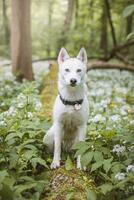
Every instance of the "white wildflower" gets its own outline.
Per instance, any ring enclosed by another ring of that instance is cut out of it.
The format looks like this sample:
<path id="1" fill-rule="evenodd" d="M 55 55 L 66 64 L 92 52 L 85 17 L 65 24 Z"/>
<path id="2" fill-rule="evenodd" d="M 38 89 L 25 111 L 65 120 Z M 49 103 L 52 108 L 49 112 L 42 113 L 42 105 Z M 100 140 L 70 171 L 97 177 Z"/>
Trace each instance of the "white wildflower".
<path id="1" fill-rule="evenodd" d="M 5 106 L 5 103 L 3 102 L 2 101 L 1 106 Z"/>
<path id="2" fill-rule="evenodd" d="M 43 104 L 39 101 L 36 101 L 35 106 L 35 110 L 38 111 L 41 109 L 42 105 Z"/>
<path id="3" fill-rule="evenodd" d="M 16 116 L 17 113 L 14 107 L 12 105 L 7 112 L 7 116 Z"/>
<path id="4" fill-rule="evenodd" d="M 106 121 L 106 118 L 101 115 L 102 114 L 97 114 L 92 120 L 92 122 L 97 123 L 98 122 L 102 122 Z"/>
<path id="5" fill-rule="evenodd" d="M 118 156 L 126 150 L 126 147 L 125 146 L 121 146 L 118 144 L 116 145 L 115 145 L 112 151 L 112 152 L 117 154 Z"/>
<path id="6" fill-rule="evenodd" d="M 103 100 L 100 102 L 100 106 L 104 108 L 107 108 L 107 106 L 110 102 L 110 99 L 105 99 L 107 100 Z"/>
<path id="7" fill-rule="evenodd" d="M 22 93 L 20 93 L 17 98 L 19 101 L 26 101 L 27 100 L 26 96 Z"/>
<path id="8" fill-rule="evenodd" d="M 103 112 L 103 107 L 99 104 L 101 103 L 93 103 L 93 106 L 94 112 Z"/>
<path id="9" fill-rule="evenodd" d="M 96 92 L 96 96 L 100 96 L 104 95 L 104 91 L 101 87 L 100 89 L 97 89 Z"/>
<path id="10" fill-rule="evenodd" d="M 0 122 L 0 126 L 6 126 L 6 125 L 5 121 L 1 120 Z"/>
<path id="11" fill-rule="evenodd" d="M 127 114 L 127 112 L 126 111 L 121 109 L 120 112 L 120 113 L 122 116 L 126 116 Z"/>
<path id="12" fill-rule="evenodd" d="M 12 90 L 10 86 L 9 85 L 5 85 L 4 90 L 9 91 L 11 91 Z"/>
<path id="13" fill-rule="evenodd" d="M 115 122 L 122 120 L 120 119 L 120 115 L 117 114 L 115 115 L 110 116 L 110 119 Z"/>
<path id="14" fill-rule="evenodd" d="M 115 176 L 115 180 L 116 179 L 119 181 L 124 179 L 125 178 L 125 174 L 123 173 L 119 173 L 121 172 L 117 173 Z"/>
<path id="15" fill-rule="evenodd" d="M 134 172 L 134 165 L 128 165 L 126 169 L 127 172 Z"/>
<path id="16" fill-rule="evenodd" d="M 129 147 L 128 148 L 129 151 L 134 153 L 134 146 L 133 145 Z"/>
<path id="17" fill-rule="evenodd" d="M 129 88 L 123 87 L 118 87 L 117 86 L 116 91 L 121 93 L 125 95 L 126 93 L 127 95 L 128 89 Z"/>
<path id="18" fill-rule="evenodd" d="M 131 120 L 130 122 L 131 123 L 129 124 L 134 126 L 134 120 Z"/>
<path id="19" fill-rule="evenodd" d="M 28 112 L 27 114 L 28 118 L 32 118 L 33 116 L 32 112 Z"/>
<path id="20" fill-rule="evenodd" d="M 19 102 L 17 106 L 18 108 L 22 108 L 26 105 L 22 102 L 21 102 L 20 103 Z"/>
<path id="21" fill-rule="evenodd" d="M 120 103 L 124 102 L 124 99 L 120 97 L 115 97 L 115 101 L 118 103 Z"/>

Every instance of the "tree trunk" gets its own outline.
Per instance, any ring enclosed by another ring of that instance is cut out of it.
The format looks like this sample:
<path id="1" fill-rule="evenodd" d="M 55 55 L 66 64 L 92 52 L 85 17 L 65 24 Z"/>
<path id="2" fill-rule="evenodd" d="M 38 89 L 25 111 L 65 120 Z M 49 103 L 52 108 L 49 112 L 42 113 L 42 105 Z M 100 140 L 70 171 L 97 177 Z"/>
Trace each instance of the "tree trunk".
<path id="1" fill-rule="evenodd" d="M 50 40 L 51 38 L 51 33 L 52 19 L 52 15 L 53 11 L 52 13 L 53 9 L 53 2 L 54 1 L 50 0 L 48 2 L 48 24 L 47 24 L 49 35 Z M 51 42 L 49 41 L 48 41 L 46 49 L 47 50 L 47 54 L 48 58 L 52 55 L 50 55 L 51 51 L 51 46 L 50 48 L 51 44 L 50 46 Z"/>
<path id="2" fill-rule="evenodd" d="M 17 80 L 21 80 L 24 78 L 28 80 L 32 80 L 33 78 L 32 66 L 31 51 L 31 37 L 30 10 L 30 0 L 12 0 L 12 12 L 11 31 L 11 50 L 12 64 L 12 68 L 13 74 L 19 79 Z"/>
<path id="3" fill-rule="evenodd" d="M 90 0 L 89 7 L 89 17 L 93 24 L 94 20 L 94 1 L 92 0 Z M 89 43 L 90 49 L 95 48 L 93 46 L 95 39 L 94 34 L 94 30 L 92 27 L 90 30 L 89 39 Z"/>
<path id="4" fill-rule="evenodd" d="M 106 6 L 104 0 L 102 2 L 102 10 L 101 25 L 101 34 L 100 43 L 100 47 L 102 50 L 105 58 L 107 58 L 108 52 L 108 47 L 107 32 L 107 13 Z"/>
<path id="5" fill-rule="evenodd" d="M 78 22 L 79 14 L 79 0 L 75 0 L 75 28 L 79 27 L 78 26 Z"/>
<path id="6" fill-rule="evenodd" d="M 64 24 L 65 24 L 66 29 L 70 28 L 73 20 L 74 8 L 75 4 L 75 0 L 68 0 L 68 9 L 66 15 Z"/>
<path id="7" fill-rule="evenodd" d="M 2 0 L 3 8 L 3 26 L 4 30 L 5 40 L 6 45 L 10 45 L 9 44 L 10 33 L 8 20 L 7 13 L 7 9 L 6 0 Z"/>
<path id="8" fill-rule="evenodd" d="M 111 13 L 109 0 L 105 0 L 106 9 L 107 13 L 107 16 L 108 18 L 111 31 L 112 38 L 114 47 L 116 47 L 117 43 L 115 31 L 112 19 Z"/>
<path id="9" fill-rule="evenodd" d="M 61 48 L 63 45 L 64 47 L 67 42 L 68 37 L 68 33 L 71 27 L 73 19 L 75 4 L 75 0 L 68 0 L 68 7 L 65 18 L 63 28 L 61 32 L 60 37 L 57 43 L 57 47 L 58 51 L 57 53 L 58 53 L 60 48 Z"/>

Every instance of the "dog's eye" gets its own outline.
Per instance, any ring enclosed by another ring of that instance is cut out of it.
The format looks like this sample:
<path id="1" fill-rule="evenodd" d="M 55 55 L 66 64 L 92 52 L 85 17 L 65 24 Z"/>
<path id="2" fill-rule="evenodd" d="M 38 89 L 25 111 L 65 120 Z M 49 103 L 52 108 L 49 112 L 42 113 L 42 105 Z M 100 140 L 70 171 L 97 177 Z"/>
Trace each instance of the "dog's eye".
<path id="1" fill-rule="evenodd" d="M 77 71 L 78 73 L 82 71 L 81 69 L 77 69 Z"/>
<path id="2" fill-rule="evenodd" d="M 70 72 L 70 71 L 67 67 L 65 70 L 66 72 Z"/>

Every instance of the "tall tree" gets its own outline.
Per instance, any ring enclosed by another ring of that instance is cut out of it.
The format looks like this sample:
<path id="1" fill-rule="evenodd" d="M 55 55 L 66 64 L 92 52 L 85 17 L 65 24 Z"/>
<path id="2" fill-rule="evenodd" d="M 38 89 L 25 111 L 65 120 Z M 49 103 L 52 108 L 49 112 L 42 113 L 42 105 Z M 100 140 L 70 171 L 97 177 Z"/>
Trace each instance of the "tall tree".
<path id="1" fill-rule="evenodd" d="M 62 30 L 61 33 L 60 37 L 57 43 L 58 49 L 58 53 L 59 51 L 59 49 L 62 47 L 60 46 L 65 46 L 66 43 L 68 38 L 68 33 L 71 27 L 73 19 L 74 14 L 75 6 L 76 1 L 74 0 L 68 0 L 68 6 L 64 21 L 64 25 Z"/>
<path id="2" fill-rule="evenodd" d="M 51 33 L 52 29 L 51 31 L 52 25 L 52 15 L 53 11 L 52 13 L 53 9 L 53 0 L 49 0 L 47 3 L 48 9 L 48 22 L 47 27 L 49 35 L 49 38 L 51 38 Z M 46 46 L 47 51 L 47 55 L 49 59 L 50 57 L 51 47 L 51 43 L 49 40 Z"/>
<path id="3" fill-rule="evenodd" d="M 79 27 L 78 26 L 78 22 L 79 14 L 79 0 L 75 0 L 75 28 Z"/>
<path id="4" fill-rule="evenodd" d="M 126 36 L 132 32 L 133 22 L 133 14 L 129 15 L 126 19 Z M 126 0 L 125 5 L 126 7 L 132 5 L 133 4 L 132 0 Z"/>
<path id="5" fill-rule="evenodd" d="M 111 31 L 112 38 L 113 42 L 113 45 L 116 46 L 117 44 L 116 36 L 114 27 L 112 19 L 110 7 L 110 3 L 109 0 L 104 0 L 105 2 L 106 9 L 107 11 L 107 15 L 110 27 Z"/>
<path id="6" fill-rule="evenodd" d="M 101 24 L 101 32 L 100 43 L 100 47 L 102 50 L 104 54 L 104 57 L 107 58 L 108 50 L 108 45 L 107 30 L 107 11 L 105 1 L 103 0 L 102 3 L 102 9 Z"/>
<path id="7" fill-rule="evenodd" d="M 20 80 L 21 80 L 24 78 L 28 80 L 32 80 L 33 78 L 32 66 L 31 51 L 31 36 L 30 9 L 30 0 L 12 0 L 12 12 L 11 31 L 11 48 L 12 66 L 12 70 L 14 75 Z"/>
<path id="8" fill-rule="evenodd" d="M 6 45 L 10 45 L 9 44 L 10 33 L 8 20 L 7 13 L 7 4 L 6 0 L 2 0 L 2 5 L 3 9 L 2 7 L 3 13 L 3 26 L 4 30 L 5 40 Z"/>
<path id="9" fill-rule="evenodd" d="M 75 4 L 75 0 L 68 0 L 68 9 L 67 10 L 65 19 L 64 24 L 66 28 L 66 29 L 70 28 L 72 23 L 74 11 Z"/>

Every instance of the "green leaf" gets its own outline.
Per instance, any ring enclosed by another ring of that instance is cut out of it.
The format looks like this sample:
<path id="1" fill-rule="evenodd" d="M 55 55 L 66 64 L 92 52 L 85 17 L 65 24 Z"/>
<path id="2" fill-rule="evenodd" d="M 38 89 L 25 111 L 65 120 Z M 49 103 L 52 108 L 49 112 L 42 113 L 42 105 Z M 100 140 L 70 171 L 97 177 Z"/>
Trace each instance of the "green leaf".
<path id="1" fill-rule="evenodd" d="M 21 151 L 23 148 L 32 150 L 33 152 L 33 153 L 38 151 L 38 149 L 34 146 L 36 145 L 29 144 L 25 145 L 24 147 L 22 147 Z"/>
<path id="2" fill-rule="evenodd" d="M 14 187 L 16 195 L 17 194 L 19 194 L 24 191 L 32 188 L 36 188 L 36 187 L 38 183 L 38 182 L 34 183 L 28 183 L 24 185 L 20 185 L 20 184 Z"/>
<path id="3" fill-rule="evenodd" d="M 81 156 L 81 162 L 82 166 L 87 166 L 92 160 L 94 153 L 92 150 L 91 152 L 89 151 L 85 153 Z"/>
<path id="4" fill-rule="evenodd" d="M 87 194 L 87 200 L 96 200 L 97 198 L 97 196 L 94 190 L 90 189 L 88 189 Z"/>
<path id="5" fill-rule="evenodd" d="M 102 151 L 104 155 L 108 155 L 109 157 L 111 155 L 110 151 L 111 150 L 105 147 L 101 147 L 101 153 Z"/>
<path id="6" fill-rule="evenodd" d="M 26 176 L 22 176 L 18 179 L 21 180 L 23 180 L 27 182 L 35 182 L 35 181 L 32 177 Z"/>
<path id="7" fill-rule="evenodd" d="M 9 186 L 10 185 L 3 184 L 2 191 L 0 188 L 0 199 L 3 200 L 13 200 L 14 199 L 13 196 L 13 192 Z"/>
<path id="8" fill-rule="evenodd" d="M 48 168 L 47 163 L 46 165 L 46 161 L 41 158 L 32 158 L 30 161 L 32 165 L 34 168 L 35 170 L 37 165 L 38 164 L 42 165 L 47 168 Z"/>
<path id="9" fill-rule="evenodd" d="M 74 167 L 73 163 L 68 155 L 65 165 L 66 170 L 70 170 L 74 169 Z"/>
<path id="10" fill-rule="evenodd" d="M 22 143 L 22 144 L 18 146 L 18 151 L 20 154 L 21 150 L 22 150 L 26 147 L 24 146 L 31 145 L 31 143 L 35 143 L 34 144 L 36 143 L 36 139 L 27 139 L 27 140 Z"/>
<path id="11" fill-rule="evenodd" d="M 79 142 L 73 145 L 72 148 L 73 149 L 79 149 L 83 147 L 84 146 L 88 146 L 88 143 L 84 141 L 80 141 L 82 142 Z"/>
<path id="12" fill-rule="evenodd" d="M 99 160 L 103 160 L 103 156 L 101 151 L 99 152 L 100 151 L 95 151 L 94 154 L 94 158 L 96 162 L 101 161 Z"/>
<path id="13" fill-rule="evenodd" d="M 28 161 L 28 160 L 33 159 L 31 158 L 35 156 L 35 155 L 33 151 L 31 150 L 27 150 L 27 149 L 23 151 L 22 155 L 24 158 L 24 159 Z"/>
<path id="14" fill-rule="evenodd" d="M 71 200 L 73 198 L 74 192 L 71 192 L 66 195 L 66 200 Z"/>
<path id="15" fill-rule="evenodd" d="M 0 183 L 2 183 L 7 176 L 9 176 L 8 172 L 6 170 L 2 170 L 1 172 L 0 170 Z"/>
<path id="16" fill-rule="evenodd" d="M 112 165 L 111 168 L 111 169 L 115 174 L 122 170 L 124 167 L 124 165 L 118 162 L 114 162 L 110 165 Z"/>
<path id="17" fill-rule="evenodd" d="M 113 185 L 109 183 L 106 183 L 98 187 L 104 195 L 108 192 L 112 190 L 113 189 Z"/>
<path id="18" fill-rule="evenodd" d="M 126 40 L 134 39 L 134 31 L 132 32 L 131 33 L 127 35 Z"/>
<path id="19" fill-rule="evenodd" d="M 123 17 L 127 17 L 133 14 L 134 12 L 134 4 L 128 6 L 124 9 L 123 13 Z"/>
<path id="20" fill-rule="evenodd" d="M 103 165 L 103 161 L 99 161 L 93 164 L 92 165 L 91 172 L 94 171 L 99 168 Z"/>
<path id="21" fill-rule="evenodd" d="M 113 159 L 113 156 L 112 158 L 105 160 L 104 160 L 103 164 L 103 168 L 106 172 L 107 173 L 110 169 L 112 167 L 111 163 Z"/>
<path id="22" fill-rule="evenodd" d="M 81 148 L 76 151 L 75 156 L 76 157 L 79 155 L 81 155 L 85 153 L 90 147 L 88 146 L 82 146 Z"/>
<path id="23" fill-rule="evenodd" d="M 20 136 L 16 134 L 18 133 L 14 132 L 9 134 L 8 134 L 5 139 L 5 141 L 7 141 L 16 137 L 18 137 Z"/>
<path id="24" fill-rule="evenodd" d="M 12 149 L 11 149 L 9 153 L 9 157 L 10 169 L 13 168 L 15 168 L 18 163 L 17 164 L 19 156 L 18 155 L 15 148 L 14 148 Z"/>

